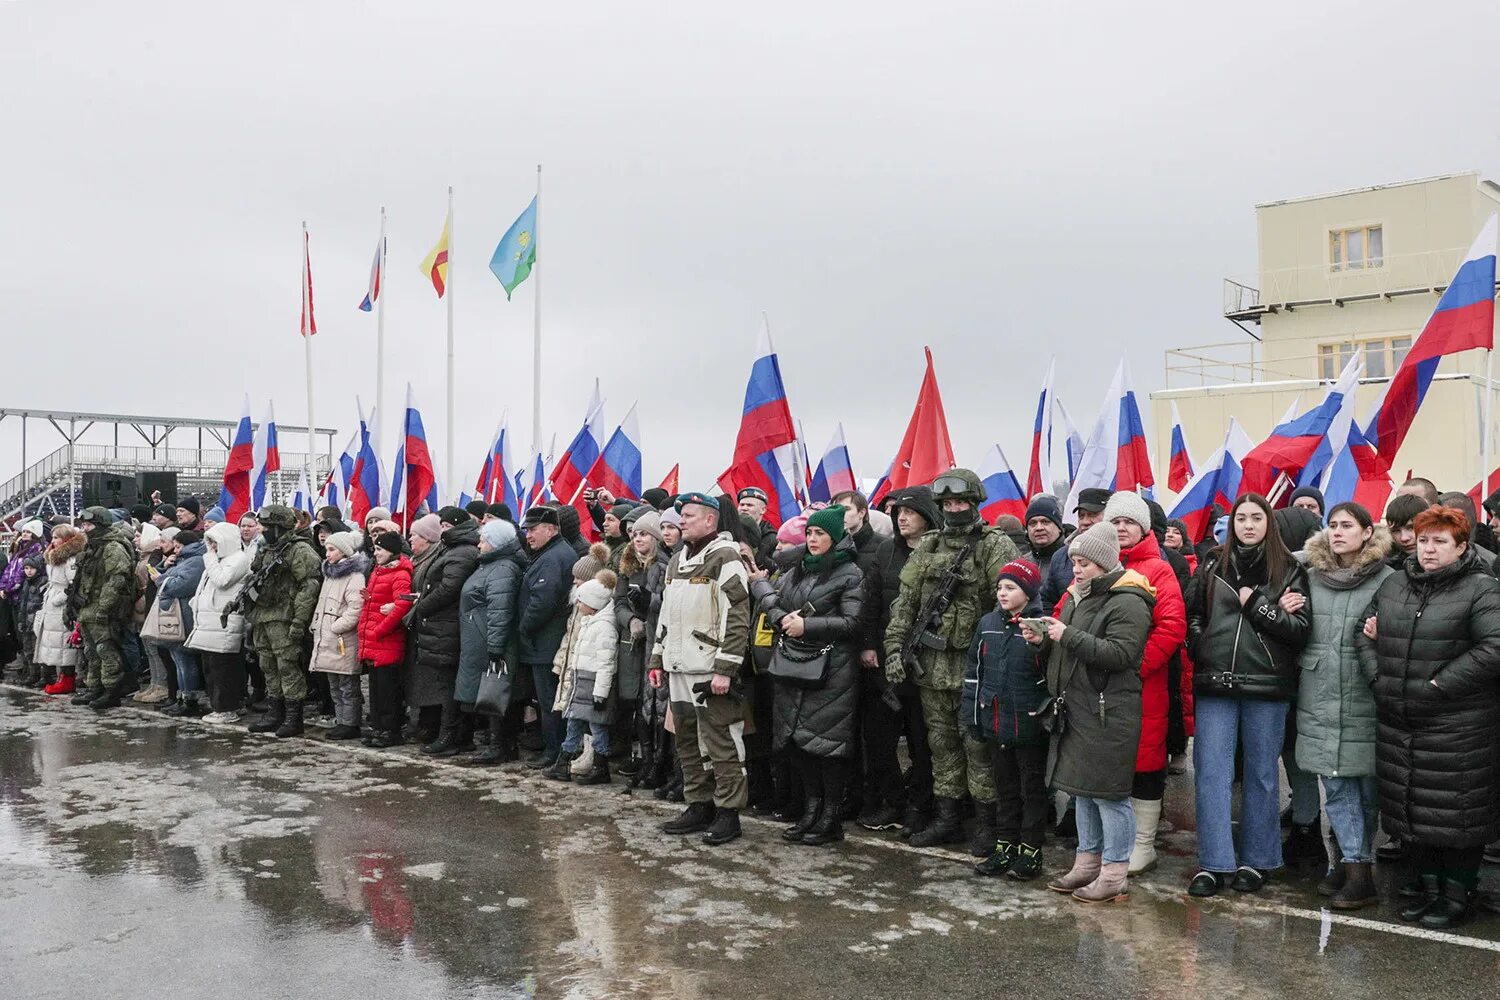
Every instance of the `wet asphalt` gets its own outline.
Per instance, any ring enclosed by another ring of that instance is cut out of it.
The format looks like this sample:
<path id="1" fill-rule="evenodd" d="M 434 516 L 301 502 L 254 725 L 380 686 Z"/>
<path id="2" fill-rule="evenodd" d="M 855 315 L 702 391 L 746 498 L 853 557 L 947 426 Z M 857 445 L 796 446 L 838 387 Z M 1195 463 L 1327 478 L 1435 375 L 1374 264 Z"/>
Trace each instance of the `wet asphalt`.
<path id="1" fill-rule="evenodd" d="M 1235 997 L 1495 997 L 1500 994 L 1500 916 L 1489 915 L 1450 936 L 1421 932 L 1396 920 L 1390 903 L 1349 916 L 1321 912 L 1311 877 L 1281 878 L 1259 896 L 1190 901 L 1181 891 L 1191 873 L 1191 835 L 1166 833 L 1162 868 L 1134 882 L 1130 902 L 1092 907 L 1051 894 L 1042 885 L 976 878 L 959 854 L 913 851 L 889 835 L 857 833 L 831 850 L 782 843 L 777 824 L 747 818 L 744 839 L 719 850 L 657 831 L 680 808 L 609 789 L 558 785 L 521 770 L 475 769 L 312 738 L 284 741 L 127 708 L 100 716 L 58 700 L 0 687 L 0 998 L 400 997 Z M 1168 818 L 1184 828 L 1192 792 L 1185 776 L 1168 785 Z M 1048 846 L 1049 868 L 1065 867 L 1071 852 Z"/>

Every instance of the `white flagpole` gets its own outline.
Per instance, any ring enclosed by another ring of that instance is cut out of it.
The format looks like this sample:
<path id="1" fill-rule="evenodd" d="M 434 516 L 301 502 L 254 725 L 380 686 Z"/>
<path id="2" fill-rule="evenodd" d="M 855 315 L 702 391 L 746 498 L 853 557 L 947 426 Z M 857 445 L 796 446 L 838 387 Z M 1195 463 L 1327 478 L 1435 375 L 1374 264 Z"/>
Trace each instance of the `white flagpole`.
<path id="1" fill-rule="evenodd" d="M 1494 377 L 1493 350 L 1489 348 L 1486 352 L 1487 359 L 1484 416 L 1484 428 L 1482 452 L 1481 487 L 1479 500 L 1481 507 L 1491 492 L 1490 478 L 1491 468 L 1491 441 L 1493 430 L 1493 395 Z"/>
<path id="2" fill-rule="evenodd" d="M 307 228 L 304 219 L 302 227 L 304 258 L 300 269 L 299 280 L 302 287 L 304 326 L 302 333 L 304 344 L 307 404 L 307 431 L 308 447 L 304 467 L 304 472 L 310 482 L 314 477 L 310 474 L 316 451 L 316 427 L 314 415 L 313 368 L 311 345 L 312 339 L 312 304 L 310 300 L 310 265 Z"/>
<path id="3" fill-rule="evenodd" d="M 454 226 L 453 189 L 450 184 L 448 191 L 449 200 L 448 213 L 449 244 L 446 287 L 447 309 L 447 384 L 446 459 L 445 468 L 450 476 L 455 466 L 455 406 L 454 389 L 455 375 L 454 314 Z"/>
<path id="4" fill-rule="evenodd" d="M 380 224 L 380 259 L 377 285 L 379 292 L 377 303 L 377 370 L 376 375 L 377 385 L 375 409 L 372 415 L 378 421 L 385 414 L 384 399 L 384 358 L 385 336 L 386 267 L 387 231 L 386 210 L 382 206 Z"/>
<path id="5" fill-rule="evenodd" d="M 533 335 L 534 345 L 533 400 L 533 438 L 532 449 L 533 453 L 539 452 L 541 445 L 541 384 L 542 374 L 541 307 L 540 279 L 539 274 L 540 257 L 539 252 L 531 268 L 530 278 L 533 282 L 534 308 L 534 328 Z M 536 209 L 534 223 L 533 240 L 538 239 L 540 230 L 540 205 L 542 164 L 537 164 Z"/>

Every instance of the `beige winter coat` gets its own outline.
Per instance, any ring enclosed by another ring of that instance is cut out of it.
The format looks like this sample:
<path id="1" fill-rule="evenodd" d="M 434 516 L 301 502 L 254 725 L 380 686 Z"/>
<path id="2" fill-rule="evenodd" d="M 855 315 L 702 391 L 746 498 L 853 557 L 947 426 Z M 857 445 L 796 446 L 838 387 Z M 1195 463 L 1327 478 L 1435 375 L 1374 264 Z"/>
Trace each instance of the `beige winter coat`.
<path id="1" fill-rule="evenodd" d="M 361 552 L 334 564 L 324 561 L 322 585 L 309 629 L 315 639 L 310 670 L 338 674 L 355 674 L 359 673 L 357 630 L 360 615 L 364 604 L 365 572 L 369 565 L 368 558 Z"/>

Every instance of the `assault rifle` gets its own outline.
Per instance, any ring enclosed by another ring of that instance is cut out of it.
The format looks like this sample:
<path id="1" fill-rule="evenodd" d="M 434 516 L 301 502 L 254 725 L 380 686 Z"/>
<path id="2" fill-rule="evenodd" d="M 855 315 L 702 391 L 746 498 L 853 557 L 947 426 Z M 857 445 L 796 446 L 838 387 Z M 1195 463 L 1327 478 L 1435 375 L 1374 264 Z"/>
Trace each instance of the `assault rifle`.
<path id="1" fill-rule="evenodd" d="M 901 647 L 901 661 L 907 675 L 914 680 L 920 680 L 926 672 L 917 653 L 919 647 L 941 651 L 949 648 L 949 642 L 941 633 L 942 621 L 952 603 L 955 591 L 960 581 L 959 568 L 973 553 L 982 535 L 977 534 L 964 547 L 946 569 L 932 592 L 924 603 Z"/>
<path id="2" fill-rule="evenodd" d="M 306 538 L 295 537 L 286 543 L 270 550 L 270 556 L 259 570 L 252 572 L 237 595 L 227 603 L 221 614 L 221 627 L 227 628 L 230 614 L 243 614 L 253 606 L 258 598 L 260 589 L 269 580 L 271 575 L 282 563 L 293 547 L 299 544 L 313 545 Z"/>

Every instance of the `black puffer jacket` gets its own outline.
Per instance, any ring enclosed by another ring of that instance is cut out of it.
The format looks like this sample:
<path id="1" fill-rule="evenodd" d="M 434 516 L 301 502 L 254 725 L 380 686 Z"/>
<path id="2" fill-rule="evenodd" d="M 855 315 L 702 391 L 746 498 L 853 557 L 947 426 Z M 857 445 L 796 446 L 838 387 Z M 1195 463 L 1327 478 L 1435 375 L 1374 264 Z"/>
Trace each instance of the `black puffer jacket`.
<path id="1" fill-rule="evenodd" d="M 803 689 L 776 682 L 773 709 L 773 750 L 783 750 L 789 745 L 818 757 L 851 757 L 855 749 L 859 631 L 864 589 L 862 576 L 854 558 L 857 550 L 852 536 L 847 536 L 834 548 L 840 560 L 829 570 L 809 573 L 799 561 L 773 585 L 764 579 L 752 583 L 752 596 L 778 634 L 780 619 L 811 604 L 814 613 L 806 617 L 802 643 L 833 646 L 826 685 L 816 689 Z"/>
<path id="2" fill-rule="evenodd" d="M 1305 569 L 1293 559 L 1279 581 L 1253 582 L 1253 576 L 1241 577 L 1232 566 L 1224 566 L 1218 549 L 1207 556 L 1192 579 L 1185 597 L 1188 618 L 1187 647 L 1194 664 L 1193 691 L 1200 696 L 1293 701 L 1297 695 L 1298 655 L 1310 632 L 1310 613 L 1306 606 L 1294 614 L 1284 611 L 1277 601 L 1288 590 L 1307 595 L 1308 583 Z M 1241 585 L 1251 586 L 1256 593 L 1242 606 L 1238 594 Z"/>
<path id="3" fill-rule="evenodd" d="M 1380 788 L 1382 827 L 1392 836 L 1442 848 L 1467 848 L 1491 843 L 1500 833 L 1500 583 L 1487 570 L 1484 559 L 1471 547 L 1456 564 L 1427 574 L 1412 560 L 1382 583 L 1368 611 L 1377 616 L 1375 696 L 1377 720 L 1376 773 Z"/>
<path id="4" fill-rule="evenodd" d="M 435 552 L 416 567 L 413 576 L 413 591 L 418 596 L 406 618 L 408 629 L 406 695 L 409 704 L 420 706 L 442 704 L 452 693 L 460 655 L 459 600 L 463 585 L 475 568 L 478 558 L 478 526 L 472 520 L 451 528 L 441 536 Z"/>
<path id="5" fill-rule="evenodd" d="M 566 629 L 569 615 L 569 597 L 572 586 L 572 567 L 579 557 L 563 536 L 559 535 L 533 554 L 523 577 L 519 616 L 519 653 L 522 664 L 550 664 L 556 655 Z"/>
<path id="6" fill-rule="evenodd" d="M 618 633 L 617 661 L 615 677 L 615 685 L 620 700 L 632 702 L 640 698 L 646 686 L 644 676 L 652 642 L 651 625 L 659 615 L 662 588 L 670 553 L 663 544 L 657 543 L 656 552 L 649 565 L 643 566 L 633 548 L 628 548 L 622 553 L 619 573 L 613 604 Z M 637 619 L 642 622 L 642 634 L 639 640 L 632 639 L 630 623 Z"/>

